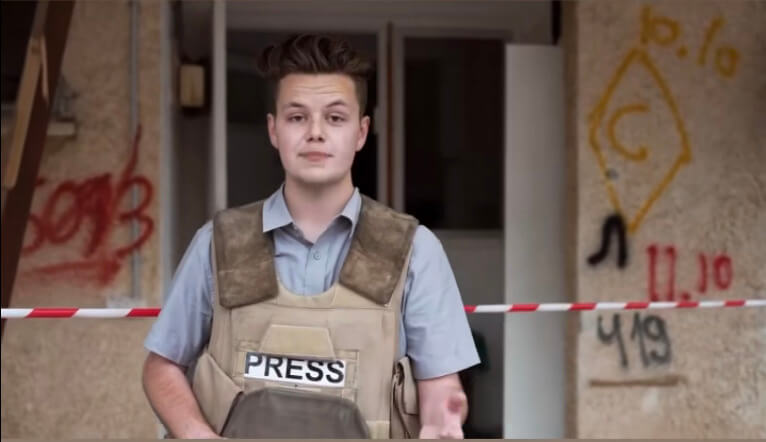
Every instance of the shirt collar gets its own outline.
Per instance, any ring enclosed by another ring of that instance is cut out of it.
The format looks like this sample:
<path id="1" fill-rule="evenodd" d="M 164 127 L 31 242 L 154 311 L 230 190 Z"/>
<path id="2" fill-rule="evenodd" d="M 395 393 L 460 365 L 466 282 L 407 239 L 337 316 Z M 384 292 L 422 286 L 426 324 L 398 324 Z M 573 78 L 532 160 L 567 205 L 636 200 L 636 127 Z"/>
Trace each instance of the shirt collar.
<path id="1" fill-rule="evenodd" d="M 288 210 L 284 196 L 284 183 L 272 195 L 268 197 L 263 206 L 263 231 L 264 233 L 294 224 L 293 219 Z M 352 231 L 356 227 L 361 207 L 361 197 L 358 188 L 355 188 L 353 194 L 340 213 L 338 217 L 343 217 L 350 221 L 352 226 Z"/>

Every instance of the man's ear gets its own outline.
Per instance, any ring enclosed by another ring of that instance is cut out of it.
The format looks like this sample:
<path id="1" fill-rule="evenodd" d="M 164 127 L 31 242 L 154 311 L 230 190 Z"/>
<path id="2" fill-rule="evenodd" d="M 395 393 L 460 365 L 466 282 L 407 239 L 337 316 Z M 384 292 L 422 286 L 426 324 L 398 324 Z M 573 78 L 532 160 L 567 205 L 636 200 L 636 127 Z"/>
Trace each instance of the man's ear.
<path id="1" fill-rule="evenodd" d="M 360 123 L 360 127 L 356 150 L 357 152 L 361 150 L 365 143 L 368 134 L 370 122 L 371 120 L 369 116 L 362 116 Z"/>
<path id="2" fill-rule="evenodd" d="M 267 113 L 267 124 L 270 141 L 273 147 L 278 149 L 277 143 L 276 130 L 276 117 L 271 113 Z"/>

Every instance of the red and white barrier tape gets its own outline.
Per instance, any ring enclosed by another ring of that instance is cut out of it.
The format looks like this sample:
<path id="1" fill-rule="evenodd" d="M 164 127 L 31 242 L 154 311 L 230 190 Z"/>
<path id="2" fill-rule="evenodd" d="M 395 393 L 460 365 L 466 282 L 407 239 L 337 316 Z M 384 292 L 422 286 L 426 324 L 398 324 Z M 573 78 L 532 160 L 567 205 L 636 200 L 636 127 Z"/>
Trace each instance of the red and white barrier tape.
<path id="1" fill-rule="evenodd" d="M 628 310 L 673 309 L 718 308 L 747 307 L 766 307 L 766 299 L 749 299 L 745 300 L 686 301 L 670 302 L 593 302 L 559 303 L 513 304 L 483 305 L 468 305 L 464 306 L 466 313 L 512 313 L 535 312 L 585 311 L 600 310 Z M 3 308 L 1 317 L 6 319 L 23 318 L 137 318 L 155 317 L 159 315 L 161 308 Z"/>
<path id="2" fill-rule="evenodd" d="M 660 309 L 683 309 L 706 308 L 751 307 L 766 307 L 766 299 L 750 299 L 746 300 L 687 301 L 669 302 L 594 302 L 560 303 L 522 304 L 464 306 L 467 313 L 505 313 L 528 312 L 588 311 L 593 310 L 637 310 Z"/>
<path id="3" fill-rule="evenodd" d="M 155 317 L 159 315 L 160 308 L 3 308 L 1 312 L 2 318 L 8 319 L 29 318 L 135 318 Z"/>

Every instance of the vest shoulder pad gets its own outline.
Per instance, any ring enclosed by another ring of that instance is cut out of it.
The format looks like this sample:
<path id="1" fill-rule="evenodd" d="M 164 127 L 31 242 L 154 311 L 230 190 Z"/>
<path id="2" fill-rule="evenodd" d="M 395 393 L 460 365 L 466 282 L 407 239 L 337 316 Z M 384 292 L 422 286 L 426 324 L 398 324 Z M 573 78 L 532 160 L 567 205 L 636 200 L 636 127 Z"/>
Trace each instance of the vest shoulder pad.
<path id="1" fill-rule="evenodd" d="M 340 273 L 339 282 L 359 294 L 381 305 L 386 304 L 390 301 L 404 268 L 418 223 L 414 217 L 396 211 L 368 197 L 363 195 L 360 216 L 348 254 Z"/>
<path id="2" fill-rule="evenodd" d="M 263 200 L 243 206 L 224 210 L 217 213 L 213 219 L 213 231 L 217 286 L 219 301 L 224 308 L 232 308 L 260 302 L 278 296 L 278 286 L 273 256 L 274 248 L 270 236 L 263 234 Z"/>

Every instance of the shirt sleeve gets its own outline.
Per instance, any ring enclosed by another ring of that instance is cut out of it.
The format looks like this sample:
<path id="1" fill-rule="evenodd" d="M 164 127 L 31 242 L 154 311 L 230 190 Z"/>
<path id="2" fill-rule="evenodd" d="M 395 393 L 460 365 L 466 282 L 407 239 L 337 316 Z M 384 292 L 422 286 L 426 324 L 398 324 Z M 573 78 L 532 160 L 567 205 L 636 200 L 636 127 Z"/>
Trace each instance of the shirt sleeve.
<path id="1" fill-rule="evenodd" d="M 212 321 L 212 309 L 213 279 L 210 257 L 210 249 L 212 234 L 212 223 L 209 222 L 197 231 L 179 265 L 159 316 L 153 325 L 143 345 L 146 349 L 173 361 L 181 366 L 188 366 L 197 358 L 209 339 Z"/>
<path id="2" fill-rule="evenodd" d="M 412 254 L 405 285 L 403 319 L 406 338 L 406 352 L 413 364 L 414 375 L 418 379 L 428 379 L 455 373 L 479 363 L 480 361 L 472 336 L 457 284 L 446 254 L 440 241 L 430 230 L 423 226 L 419 226 L 415 234 Z"/>

